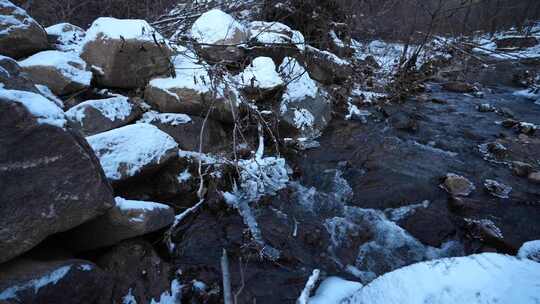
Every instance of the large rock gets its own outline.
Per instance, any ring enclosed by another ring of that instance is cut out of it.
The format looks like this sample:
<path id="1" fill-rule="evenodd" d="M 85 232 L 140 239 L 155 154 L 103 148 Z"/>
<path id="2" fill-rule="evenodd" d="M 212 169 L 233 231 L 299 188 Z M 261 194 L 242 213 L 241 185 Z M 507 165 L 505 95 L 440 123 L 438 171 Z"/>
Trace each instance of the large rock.
<path id="1" fill-rule="evenodd" d="M 250 99 L 256 101 L 263 101 L 271 99 L 276 96 L 281 96 L 285 84 L 278 73 L 274 61 L 268 57 L 256 57 L 244 70 L 244 71 L 237 76 L 240 87 L 246 96 Z"/>
<path id="2" fill-rule="evenodd" d="M 112 276 L 112 298 L 107 303 L 125 303 L 126 297 L 130 297 L 138 303 L 151 303 L 153 299 L 158 299 L 162 293 L 168 290 L 170 283 L 169 276 L 172 270 L 169 264 L 163 261 L 157 254 L 150 243 L 142 240 L 133 240 L 123 242 L 115 246 L 108 252 L 99 258 L 97 264 Z"/>
<path id="3" fill-rule="evenodd" d="M 252 57 L 258 57 L 262 56 L 272 58 L 276 64 L 281 64 L 285 57 L 295 57 L 305 50 L 305 41 L 303 36 L 300 32 L 292 30 L 291 28 L 284 24 L 277 22 L 252 21 L 249 25 L 249 55 Z"/>
<path id="4" fill-rule="evenodd" d="M 67 245 L 77 251 L 84 251 L 98 248 L 113 245 L 123 240 L 147 234 L 165 227 L 173 223 L 174 219 L 174 210 L 170 207 L 166 205 L 152 202 L 127 200 L 120 197 L 115 197 L 115 206 L 107 211 L 107 213 L 88 222 L 68 232 L 65 236 L 69 241 Z"/>
<path id="5" fill-rule="evenodd" d="M 205 64 L 198 63 L 188 54 L 185 56 L 180 55 L 175 58 L 174 63 L 176 73 L 176 77 L 159 78 L 152 79 L 146 88 L 144 98 L 161 112 L 171 112 L 182 113 L 205 117 L 211 108 L 210 116 L 217 120 L 227 122 L 232 122 L 234 115 L 238 110 L 237 93 L 232 90 L 227 84 L 210 76 L 212 67 Z"/>
<path id="6" fill-rule="evenodd" d="M 334 54 L 327 51 L 322 51 L 313 47 L 307 46 L 306 49 L 305 58 L 306 68 L 311 78 L 327 85 L 336 84 L 341 84 L 352 76 L 352 70 L 350 62 L 340 58 Z"/>
<path id="7" fill-rule="evenodd" d="M 32 82 L 22 70 L 18 63 L 14 59 L 0 55 L 0 81 L 3 85 L 3 88 L 13 90 L 19 90 L 37 93 L 40 93 L 33 82 Z"/>
<path id="8" fill-rule="evenodd" d="M 280 73 L 288 84 L 276 113 L 279 113 L 280 121 L 280 127 L 286 131 L 281 134 L 291 134 L 295 136 L 308 137 L 314 137 L 318 136 L 331 120 L 331 114 L 332 108 L 331 103 L 324 92 L 319 88 L 315 81 L 311 79 L 305 69 L 294 59 L 286 57 L 279 69 Z"/>
<path id="9" fill-rule="evenodd" d="M 8 260 L 28 250 L 52 234 L 70 229 L 105 212 L 113 203 L 112 191 L 93 152 L 84 139 L 70 130 L 65 128 L 66 122 L 63 111 L 50 101 L 36 93 L 21 91 L 0 89 L 0 182 L 2 189 L 0 200 L 0 263 Z"/>
<path id="10" fill-rule="evenodd" d="M 452 173 L 448 173 L 445 178 L 443 184 L 440 186 L 449 193 L 454 196 L 467 196 L 471 194 L 476 188 L 474 184 L 466 178 L 462 176 Z"/>
<path id="11" fill-rule="evenodd" d="M 95 135 L 86 138 L 88 142 L 98 157 L 108 179 L 113 182 L 117 182 L 124 181 L 131 178 L 157 169 L 177 154 L 178 146 L 174 139 L 154 126 L 149 124 L 141 123 L 140 124 L 130 125 Z"/>
<path id="12" fill-rule="evenodd" d="M 66 117 L 70 120 L 70 124 L 81 131 L 84 135 L 88 136 L 107 131 L 124 126 L 136 119 L 141 115 L 141 109 L 126 97 L 122 96 L 116 96 L 111 98 L 96 100 L 88 100 L 77 105 L 66 111 Z"/>
<path id="13" fill-rule="evenodd" d="M 170 59 L 171 51 L 160 34 L 155 31 L 145 20 L 122 20 L 106 17 L 101 17 L 94 21 L 86 33 L 81 56 L 93 70 L 96 84 L 100 86 L 129 89 L 144 87 L 152 77 L 172 74 Z"/>
<path id="14" fill-rule="evenodd" d="M 47 36 L 44 29 L 22 9 L 16 6 L 8 0 L 0 0 L 0 54 L 8 56 L 16 59 L 28 56 L 48 48 Z"/>
<path id="15" fill-rule="evenodd" d="M 23 259 L 18 259 L 0 266 L 0 303 L 7 303 L 86 303 L 94 303 L 107 299 L 110 292 L 110 280 L 108 275 L 91 262 L 76 259 L 61 261 L 42 261 Z"/>
<path id="16" fill-rule="evenodd" d="M 43 51 L 32 56 L 20 62 L 22 68 L 36 84 L 41 84 L 47 86 L 55 95 L 65 95 L 79 91 L 89 87 L 92 79 L 92 73 L 86 69 L 86 64 L 75 52 L 47 51 Z"/>
<path id="17" fill-rule="evenodd" d="M 491 253 L 486 253 L 464 257 L 443 259 L 420 263 L 405 267 L 384 275 L 359 290 L 353 295 L 342 303 L 358 304 L 377 303 L 385 304 L 390 303 L 425 303 L 452 304 L 457 302 L 474 304 L 487 303 L 516 303 L 531 304 L 540 302 L 540 287 L 537 283 L 540 279 L 540 264 L 529 260 L 520 260 L 515 257 Z"/>
<path id="18" fill-rule="evenodd" d="M 86 34 L 84 30 L 77 26 L 69 23 L 61 23 L 45 28 L 50 42 L 56 49 L 63 51 L 75 51 L 79 49 L 82 42 Z"/>
<path id="19" fill-rule="evenodd" d="M 144 114 L 138 122 L 143 123 L 148 123 L 154 125 L 174 138 L 179 144 L 179 148 L 186 151 L 199 151 L 199 147 L 201 143 L 201 132 L 204 123 L 204 131 L 202 135 L 202 148 L 203 152 L 211 152 L 230 151 L 232 147 L 232 137 L 227 134 L 226 129 L 221 123 L 212 119 L 207 119 L 205 124 L 204 118 L 196 116 L 191 117 L 185 114 L 173 113 L 160 113 L 152 111 Z"/>
<path id="20" fill-rule="evenodd" d="M 453 81 L 451 82 L 447 82 L 442 85 L 443 89 L 451 92 L 462 93 L 471 93 L 475 91 L 475 87 L 471 84 L 464 82 L 457 81 Z"/>
<path id="21" fill-rule="evenodd" d="M 203 14 L 196 20 L 191 29 L 191 35 L 198 44 L 197 48 L 199 54 L 211 63 L 216 62 L 222 62 L 237 65 L 243 61 L 245 54 L 244 48 L 239 47 L 248 41 L 249 33 L 245 27 L 231 16 L 218 9 L 213 9 Z"/>

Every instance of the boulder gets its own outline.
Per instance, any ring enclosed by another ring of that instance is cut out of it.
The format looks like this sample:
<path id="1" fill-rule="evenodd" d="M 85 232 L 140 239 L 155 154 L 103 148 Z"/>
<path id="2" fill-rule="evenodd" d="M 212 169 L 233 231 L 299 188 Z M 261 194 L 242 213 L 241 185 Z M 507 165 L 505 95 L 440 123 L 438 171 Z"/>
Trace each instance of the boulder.
<path id="1" fill-rule="evenodd" d="M 109 276 L 94 264 L 87 261 L 74 259 L 62 261 L 41 261 L 25 259 L 19 259 L 0 265 L 0 303 L 7 303 L 81 303 L 96 303 L 108 298 L 111 291 Z"/>
<path id="2" fill-rule="evenodd" d="M 281 77 L 277 72 L 274 61 L 268 57 L 258 57 L 253 60 L 251 64 L 246 67 L 243 72 L 237 76 L 241 89 L 248 98 L 255 101 L 264 101 L 276 96 L 280 96 L 284 88 L 285 84 Z"/>
<path id="3" fill-rule="evenodd" d="M 77 26 L 69 23 L 61 23 L 45 28 L 50 44 L 58 50 L 63 51 L 74 51 L 79 50 L 81 44 L 86 34 L 84 30 Z"/>
<path id="4" fill-rule="evenodd" d="M 243 62 L 246 53 L 242 47 L 248 41 L 249 31 L 240 23 L 231 16 L 218 9 L 212 9 L 199 17 L 194 23 L 191 29 L 191 36 L 197 43 L 197 52 L 204 58 L 211 63 L 220 62 L 236 65 Z"/>
<path id="5" fill-rule="evenodd" d="M 120 197 L 115 197 L 115 207 L 108 210 L 105 214 L 90 221 L 66 233 L 64 237 L 68 239 L 68 246 L 74 250 L 79 251 L 83 251 L 95 249 L 116 244 L 123 240 L 150 233 L 172 224 L 174 220 L 174 210 L 170 207 L 166 205 L 152 202 L 127 200 Z"/>
<path id="6" fill-rule="evenodd" d="M 295 31 L 286 25 L 279 22 L 274 22 L 254 21 L 249 24 L 249 47 L 248 52 L 251 57 L 271 57 L 276 64 L 281 64 L 285 57 L 295 57 L 305 50 L 305 41 L 303 36 L 299 31 Z"/>
<path id="7" fill-rule="evenodd" d="M 507 37 L 495 40 L 496 45 L 498 50 L 499 49 L 520 49 L 533 47 L 539 44 L 539 42 L 537 38 L 533 36 L 529 36 L 527 37 Z"/>
<path id="8" fill-rule="evenodd" d="M 531 172 L 528 176 L 528 180 L 533 183 L 540 184 L 540 172 Z"/>
<path id="9" fill-rule="evenodd" d="M 118 128 L 126 125 L 138 118 L 142 112 L 140 108 L 126 97 L 122 96 L 116 96 L 111 98 L 96 100 L 88 100 L 77 105 L 66 111 L 66 115 L 73 127 L 79 129 L 84 135 L 88 136 Z"/>
<path id="10" fill-rule="evenodd" d="M 441 186 L 442 188 L 452 195 L 457 196 L 467 196 L 471 194 L 475 189 L 474 184 L 464 177 L 453 173 L 448 173 L 445 178 L 443 183 Z"/>
<path id="11" fill-rule="evenodd" d="M 307 46 L 305 54 L 305 66 L 311 78 L 326 85 L 341 84 L 352 76 L 353 71 L 350 62 L 340 58 L 334 54 L 327 51 L 322 51 L 313 47 Z"/>
<path id="12" fill-rule="evenodd" d="M 86 138 L 88 142 L 98 157 L 108 179 L 114 183 L 120 182 L 153 171 L 161 166 L 169 160 L 175 157 L 178 149 L 178 145 L 172 137 L 161 131 L 156 127 L 150 124 L 140 123 L 141 124 L 130 125 L 91 136 Z"/>
<path id="13" fill-rule="evenodd" d="M 165 42 L 164 38 L 158 33 L 144 20 L 123 20 L 107 17 L 101 17 L 94 21 L 86 33 L 83 43 L 81 56 L 93 70 L 96 83 L 98 86 L 128 89 L 141 88 L 145 86 L 152 77 L 170 75 L 172 71 L 170 61 L 171 51 Z"/>
<path id="14" fill-rule="evenodd" d="M 39 94 L 40 92 L 33 82 L 27 76 L 22 70 L 17 61 L 11 58 L 0 55 L 0 81 L 3 85 L 3 89 L 15 90 L 19 90 L 31 92 Z"/>
<path id="15" fill-rule="evenodd" d="M 150 243 L 142 240 L 128 240 L 120 243 L 112 248 L 109 252 L 98 258 L 97 262 L 99 266 L 111 275 L 112 283 L 112 297 L 107 303 L 124 303 L 127 296 L 139 303 L 151 303 L 153 299 L 158 300 L 161 294 L 169 289 L 170 281 L 168 278 L 172 271 L 171 266 L 160 258 L 155 251 Z"/>
<path id="16" fill-rule="evenodd" d="M 20 62 L 20 65 L 25 73 L 37 84 L 41 84 L 47 86 L 55 95 L 67 95 L 85 89 L 89 87 L 92 79 L 92 73 L 87 71 L 86 64 L 76 53 L 72 52 L 50 51 L 43 51 L 32 56 Z"/>
<path id="17" fill-rule="evenodd" d="M 201 130 L 204 122 L 204 118 L 196 116 L 191 117 L 185 114 L 169 113 L 160 113 L 153 111 L 145 113 L 142 118 L 137 122 L 142 123 L 148 123 L 154 125 L 164 132 L 168 134 L 176 140 L 179 144 L 179 148 L 186 151 L 199 151 Z M 226 129 L 221 123 L 212 119 L 207 119 L 204 128 L 204 132 L 202 136 L 202 146 L 203 152 L 211 152 L 230 151 L 232 146 L 232 137 L 227 134 Z"/>
<path id="18" fill-rule="evenodd" d="M 238 110 L 237 92 L 233 91 L 224 81 L 218 80 L 210 76 L 212 67 L 205 64 L 197 63 L 189 54 L 185 56 L 180 55 L 175 58 L 174 63 L 176 73 L 176 77 L 159 78 L 152 79 L 144 91 L 144 98 L 161 112 L 183 113 L 203 117 L 205 117 L 211 108 L 210 115 L 213 119 L 225 122 L 232 122 L 234 115 Z"/>
<path id="19" fill-rule="evenodd" d="M 468 83 L 455 81 L 453 82 L 447 82 L 442 85 L 443 89 L 451 92 L 460 93 L 472 93 L 476 90 L 475 89 L 474 85 Z"/>
<path id="20" fill-rule="evenodd" d="M 497 181 L 489 179 L 488 179 L 484 181 L 484 186 L 486 190 L 489 193 L 493 196 L 500 198 L 509 198 L 509 195 L 513 188 L 509 186 L 501 183 Z"/>
<path id="21" fill-rule="evenodd" d="M 492 253 L 485 253 L 462 257 L 441 259 L 419 263 L 393 271 L 382 276 L 360 289 L 342 303 L 360 304 L 375 303 L 432 303 L 447 304 L 459 302 L 472 304 L 489 303 L 515 303 L 532 304 L 540 301 L 540 287 L 537 283 L 540 279 L 540 264 L 527 260 L 521 260 L 511 256 Z"/>
<path id="22" fill-rule="evenodd" d="M 66 127 L 66 122 L 63 111 L 51 101 L 36 93 L 14 90 L 0 89 L 0 182 L 2 189 L 0 200 L 0 263 L 8 260 L 32 248 L 48 236 L 52 234 L 70 229 L 103 213 L 112 206 L 113 200 L 112 191 L 93 152 L 84 139 Z"/>
<path id="23" fill-rule="evenodd" d="M 308 137 L 317 137 L 330 121 L 331 117 L 332 105 L 325 92 L 319 88 L 316 82 L 310 78 L 308 74 L 297 60 L 287 57 L 279 68 L 279 72 L 288 84 L 281 100 L 279 107 L 275 112 L 279 113 L 280 123 L 280 127 L 285 131 L 281 134 L 292 134 L 293 136 Z"/>
<path id="24" fill-rule="evenodd" d="M 22 9 L 16 6 L 11 2 L 7 0 L 0 0 L 0 54 L 8 56 L 16 59 L 28 56 L 48 48 L 47 36 L 45 30 L 32 18 Z"/>

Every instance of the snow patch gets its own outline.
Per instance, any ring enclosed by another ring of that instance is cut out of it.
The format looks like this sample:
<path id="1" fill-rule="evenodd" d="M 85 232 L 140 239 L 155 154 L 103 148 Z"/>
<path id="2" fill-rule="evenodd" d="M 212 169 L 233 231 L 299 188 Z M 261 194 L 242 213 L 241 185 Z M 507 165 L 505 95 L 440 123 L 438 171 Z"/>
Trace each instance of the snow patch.
<path id="1" fill-rule="evenodd" d="M 190 117 L 186 114 L 172 113 L 160 113 L 156 111 L 151 111 L 144 113 L 141 119 L 136 122 L 139 123 L 146 123 L 150 124 L 155 123 L 164 124 L 174 126 L 186 124 L 190 123 L 192 121 Z"/>
<path id="2" fill-rule="evenodd" d="M 121 197 L 115 197 L 115 201 L 116 207 L 123 211 L 135 210 L 139 210 L 152 211 L 156 209 L 169 209 L 170 207 L 169 206 L 164 204 L 146 201 L 142 201 L 128 200 Z"/>
<path id="3" fill-rule="evenodd" d="M 529 259 L 538 262 L 540 262 L 540 240 L 537 240 L 533 241 L 525 242 L 520 248 L 517 255 L 518 257 L 523 258 Z"/>
<path id="4" fill-rule="evenodd" d="M 106 40 L 108 39 L 121 40 L 121 39 L 128 40 L 132 39 L 134 40 L 154 42 L 154 38 L 159 41 L 165 40 L 164 38 L 144 20 L 132 19 L 118 19 L 110 17 L 100 17 L 94 21 L 86 33 L 86 35 L 83 44 L 93 41 L 99 38 Z"/>
<path id="5" fill-rule="evenodd" d="M 133 109 L 133 105 L 130 103 L 128 98 L 123 96 L 117 96 L 110 98 L 106 99 L 94 100 L 89 100 L 81 103 L 73 107 L 66 112 L 66 115 L 70 120 L 79 122 L 83 126 L 83 121 L 85 117 L 85 113 L 88 108 L 92 108 L 98 111 L 105 117 L 111 121 L 122 120 L 128 117 L 132 113 Z"/>
<path id="6" fill-rule="evenodd" d="M 32 289 L 35 295 L 37 294 L 41 288 L 51 284 L 56 285 L 71 269 L 71 265 L 60 267 L 48 274 L 39 278 L 31 280 L 21 285 L 16 285 L 8 288 L 0 292 L 0 300 L 9 300 L 11 299 L 18 300 L 17 293 L 25 290 Z"/>
<path id="7" fill-rule="evenodd" d="M 47 124 L 62 128 L 66 125 L 66 121 L 64 113 L 56 104 L 41 95 L 34 93 L 25 91 L 13 90 L 7 90 L 0 87 L 0 102 L 16 102 L 22 104 L 33 116 L 37 118 L 38 123 L 43 124 Z"/>
<path id="8" fill-rule="evenodd" d="M 240 84 L 245 87 L 252 87 L 264 89 L 271 89 L 275 88 L 284 84 L 284 83 L 279 74 L 277 73 L 275 64 L 271 58 L 267 57 L 256 57 L 252 62 L 238 77 Z"/>
<path id="9" fill-rule="evenodd" d="M 238 33 L 248 33 L 245 27 L 231 16 L 218 9 L 213 9 L 203 14 L 196 20 L 191 29 L 191 36 L 200 43 L 205 44 L 217 44 L 222 43 L 227 40 L 233 40 Z"/>

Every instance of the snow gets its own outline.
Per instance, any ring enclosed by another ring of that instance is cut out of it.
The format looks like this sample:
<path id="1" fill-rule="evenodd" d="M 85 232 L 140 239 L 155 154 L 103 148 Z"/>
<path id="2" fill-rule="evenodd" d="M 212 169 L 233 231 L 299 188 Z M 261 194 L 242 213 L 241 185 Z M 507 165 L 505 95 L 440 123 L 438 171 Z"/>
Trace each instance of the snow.
<path id="1" fill-rule="evenodd" d="M 64 113 L 56 104 L 41 95 L 34 93 L 25 91 L 13 90 L 7 90 L 0 87 L 0 102 L 16 102 L 22 104 L 33 116 L 37 118 L 37 122 L 41 124 L 47 124 L 62 128 L 66 125 L 66 121 Z"/>
<path id="2" fill-rule="evenodd" d="M 540 303 L 540 264 L 529 260 L 521 260 L 511 256 L 492 253 L 484 253 L 470 256 L 454 258 L 447 258 L 414 264 L 383 275 L 361 289 L 348 299 L 340 303 L 359 304 L 377 303 L 382 304 L 416 304 L 420 303 L 447 304 L 461 303 L 476 304 L 514 303 L 527 304 Z"/>
<path id="3" fill-rule="evenodd" d="M 42 95 L 48 99 L 52 101 L 59 107 L 63 110 L 64 106 L 63 101 L 56 96 L 54 94 L 48 87 L 44 85 L 36 84 L 35 86 L 41 94 Z"/>
<path id="4" fill-rule="evenodd" d="M 86 139 L 97 155 L 108 179 L 113 180 L 118 180 L 136 175 L 147 165 L 161 163 L 170 151 L 179 147 L 172 137 L 150 124 L 141 123 L 139 124 L 131 125 L 87 137 Z"/>
<path id="5" fill-rule="evenodd" d="M 322 282 L 316 292 L 315 295 L 308 300 L 308 304 L 321 304 L 340 303 L 344 299 L 350 296 L 355 292 L 359 290 L 363 286 L 360 282 L 349 281 L 342 279 L 338 277 L 329 277 Z"/>
<path id="6" fill-rule="evenodd" d="M 32 289 L 35 294 L 37 294 L 41 288 L 51 284 L 56 285 L 71 269 L 71 265 L 66 265 L 68 266 L 63 266 L 56 269 L 50 273 L 39 278 L 31 280 L 21 285 L 12 286 L 0 292 L 0 300 L 18 300 L 17 293 L 24 290 Z"/>
<path id="7" fill-rule="evenodd" d="M 79 57 L 75 52 L 63 52 L 55 50 L 49 50 L 35 54 L 28 58 L 19 62 L 20 66 L 30 68 L 36 66 L 41 66 L 54 68 L 54 69 L 59 71 L 63 76 L 73 82 L 81 84 L 85 86 L 89 86 L 92 78 L 92 73 L 86 70 L 86 62 Z"/>
<path id="8" fill-rule="evenodd" d="M 238 166 L 240 169 L 240 177 L 239 175 L 240 188 L 243 194 L 243 198 L 251 202 L 257 201 L 261 197 L 265 195 L 272 195 L 277 191 L 285 188 L 289 180 L 285 160 L 284 158 L 274 157 L 262 157 L 238 161 Z"/>
<path id="9" fill-rule="evenodd" d="M 314 115 L 313 117 L 312 113 L 305 109 L 295 109 L 294 112 L 294 117 L 293 119 L 295 127 L 302 130 L 313 128 L 315 120 Z"/>
<path id="10" fill-rule="evenodd" d="M 108 39 L 115 40 L 130 40 L 130 39 L 142 41 L 154 42 L 154 36 L 157 41 L 161 41 L 165 39 L 154 29 L 150 25 L 147 21 L 136 19 L 118 19 L 110 17 L 100 17 L 94 21 L 87 31 L 83 44 L 93 41 L 99 38 L 106 40 Z"/>
<path id="11" fill-rule="evenodd" d="M 516 96 L 528 99 L 534 101 L 538 104 L 540 104 L 540 89 L 536 88 L 537 89 L 530 88 L 532 89 L 526 89 L 517 91 L 512 94 L 515 96 Z"/>
<path id="12" fill-rule="evenodd" d="M 45 29 L 48 35 L 50 35 L 58 37 L 56 46 L 59 50 L 64 51 L 77 51 L 80 47 L 80 45 L 83 40 L 85 36 L 85 31 L 77 26 L 67 23 L 58 23 L 60 24 L 53 25 Z"/>
<path id="13" fill-rule="evenodd" d="M 177 177 L 177 179 L 179 183 L 183 183 L 190 180 L 192 177 L 192 176 L 188 169 L 186 169 L 180 173 Z"/>
<path id="14" fill-rule="evenodd" d="M 144 201 L 128 200 L 121 197 L 115 197 L 115 199 L 116 207 L 124 211 L 135 210 L 139 210 L 152 211 L 156 209 L 167 209 L 171 208 L 167 205 L 159 203 Z"/>
<path id="15" fill-rule="evenodd" d="M 231 16 L 218 9 L 213 9 L 203 14 L 196 20 L 191 29 L 191 34 L 194 39 L 201 44 L 214 44 L 227 43 L 230 39 L 234 43 L 238 43 L 238 41 L 234 41 L 235 36 L 239 33 L 248 33 L 245 27 Z"/>
<path id="16" fill-rule="evenodd" d="M 523 33 L 518 33 L 512 30 L 498 32 L 492 35 L 490 34 L 485 34 L 474 38 L 477 45 L 477 47 L 473 48 L 473 52 L 490 56 L 497 59 L 514 59 L 519 58 L 523 59 L 540 57 L 540 43 L 532 47 L 520 49 L 513 49 L 505 50 L 505 52 L 498 52 L 497 47 L 496 40 L 505 38 L 524 37 Z M 534 37 L 538 40 L 540 40 L 540 23 L 536 23 L 531 29 L 532 37 Z"/>
<path id="17" fill-rule="evenodd" d="M 136 298 L 133 296 L 132 292 L 132 288 L 129 288 L 128 292 L 129 293 L 122 297 L 122 304 L 137 304 Z"/>
<path id="18" fill-rule="evenodd" d="M 302 101 L 308 97 L 312 98 L 316 98 L 319 90 L 316 83 L 309 75 L 300 63 L 295 59 L 290 57 L 286 57 L 280 66 L 279 71 L 283 79 L 285 79 L 288 83 L 287 88 L 282 99 L 282 103 L 280 109 L 282 113 L 286 112 L 288 103 L 298 101 Z"/>
<path id="19" fill-rule="evenodd" d="M 21 29 L 25 29 L 29 28 L 31 24 L 36 23 L 24 10 L 16 6 L 9 1 L 5 0 L 0 0 L 0 11 L 5 12 L 3 11 L 10 12 L 6 15 L 2 14 L 0 16 L 0 28 L 3 28 L 0 31 L 0 36 L 7 35 L 14 30 Z"/>
<path id="20" fill-rule="evenodd" d="M 154 123 L 165 124 L 173 126 L 181 125 L 190 123 L 192 121 L 190 117 L 186 114 L 172 113 L 161 113 L 154 111 L 151 111 L 144 113 L 141 119 L 136 122 L 139 123 L 150 123 L 148 124 Z"/>
<path id="21" fill-rule="evenodd" d="M 66 111 L 66 115 L 70 120 L 79 122 L 82 126 L 84 121 L 85 116 L 85 112 L 88 108 L 92 108 L 98 111 L 105 117 L 111 121 L 122 120 L 128 117 L 132 113 L 133 109 L 133 105 L 129 101 L 128 97 L 120 96 L 121 95 L 106 99 L 94 100 L 89 100 L 81 103 L 73 107 Z"/>
<path id="22" fill-rule="evenodd" d="M 525 242 L 520 248 L 518 252 L 517 256 L 524 259 L 529 259 L 538 262 L 540 262 L 540 240 L 535 240 L 533 241 Z"/>
<path id="23" fill-rule="evenodd" d="M 267 57 L 256 57 L 252 62 L 242 73 L 237 76 L 241 85 L 245 87 L 252 87 L 264 89 L 273 89 L 279 86 L 285 85 L 279 74 L 277 73 L 275 64 L 271 58 Z"/>

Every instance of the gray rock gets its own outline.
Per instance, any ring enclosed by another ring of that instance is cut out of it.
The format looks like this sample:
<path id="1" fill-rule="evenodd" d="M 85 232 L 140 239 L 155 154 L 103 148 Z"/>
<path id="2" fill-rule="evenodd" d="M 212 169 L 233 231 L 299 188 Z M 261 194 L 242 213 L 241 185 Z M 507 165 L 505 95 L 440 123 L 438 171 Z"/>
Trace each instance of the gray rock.
<path id="1" fill-rule="evenodd" d="M 311 78 L 327 85 L 336 84 L 341 84 L 352 76 L 352 70 L 351 65 L 348 61 L 344 60 L 329 52 L 324 51 L 308 46 L 305 52 L 306 56 L 305 62 L 307 70 Z"/>
<path id="2" fill-rule="evenodd" d="M 448 173 L 445 178 L 444 183 L 440 186 L 444 189 L 449 193 L 456 196 L 467 196 L 471 194 L 476 188 L 473 183 L 466 178 L 462 176 L 452 173 Z"/>
<path id="3" fill-rule="evenodd" d="M 116 203 L 114 207 L 108 210 L 106 214 L 84 224 L 66 233 L 65 237 L 68 239 L 67 245 L 74 250 L 79 251 L 83 251 L 95 249 L 116 244 L 123 240 L 143 235 L 150 233 L 170 225 L 174 220 L 174 212 L 172 208 L 166 205 L 150 202 L 126 200 L 117 196 L 115 199 Z"/>
<path id="4" fill-rule="evenodd" d="M 84 135 L 88 136 L 118 128 L 126 125 L 138 118 L 142 113 L 141 108 L 126 97 L 122 96 L 116 96 L 111 98 L 96 100 L 89 100 L 81 103 L 69 109 L 66 113 L 71 125 L 75 128 L 79 129 Z"/>
<path id="5" fill-rule="evenodd" d="M 1 0 L 0 5 L 0 54 L 8 56 L 16 59 L 28 56 L 48 48 L 47 36 L 44 29 L 22 9 L 16 6 L 8 0 Z"/>
<path id="6" fill-rule="evenodd" d="M 48 236 L 55 233 L 65 231 L 81 224 L 103 213 L 113 205 L 112 190 L 105 177 L 97 159 L 85 140 L 77 133 L 69 129 L 62 128 L 63 112 L 52 104 L 48 105 L 46 99 L 37 99 L 38 95 L 28 93 L 16 98 L 0 98 L 0 183 L 3 187 L 0 200 L 0 262 L 6 261 L 32 248 Z M 51 110 L 56 109 L 58 116 L 36 116 L 41 113 L 31 113 L 22 103 L 29 102 L 32 97 L 37 107 L 39 102 L 44 108 Z"/>
<path id="7" fill-rule="evenodd" d="M 0 265 L 0 303 L 37 303 L 41 304 L 54 303 L 70 303 L 79 304 L 100 302 L 110 297 L 110 279 L 107 274 L 91 262 L 73 259 L 62 261 L 41 261 L 25 259 L 17 259 Z"/>
<path id="8" fill-rule="evenodd" d="M 484 186 L 487 191 L 493 196 L 501 198 L 508 198 L 511 191 L 512 191 L 512 187 L 506 185 L 494 180 L 492 180 L 488 179 L 484 181 Z"/>

